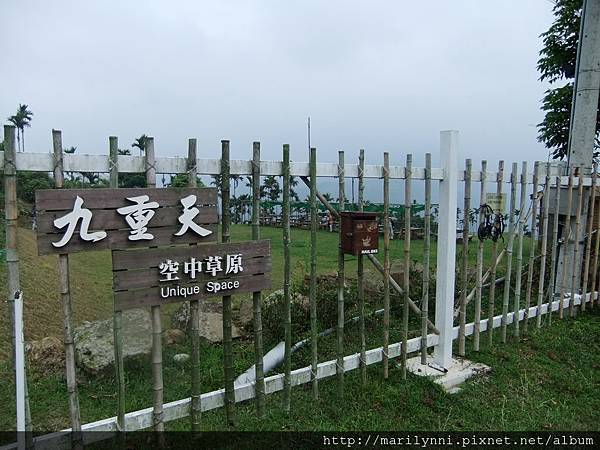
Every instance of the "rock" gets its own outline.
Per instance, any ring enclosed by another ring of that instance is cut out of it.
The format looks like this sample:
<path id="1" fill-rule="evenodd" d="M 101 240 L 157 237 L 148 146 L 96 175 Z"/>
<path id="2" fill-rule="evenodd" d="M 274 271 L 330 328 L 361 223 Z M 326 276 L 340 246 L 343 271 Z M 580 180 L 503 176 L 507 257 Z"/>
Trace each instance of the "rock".
<path id="1" fill-rule="evenodd" d="M 310 300 L 308 296 L 303 295 L 298 292 L 296 292 L 292 294 L 291 302 L 299 307 L 306 312 L 308 312 L 310 308 Z"/>
<path id="2" fill-rule="evenodd" d="M 240 304 L 238 312 L 237 320 L 242 327 L 245 327 L 253 324 L 253 302 L 252 298 L 245 297 L 247 298 L 243 298 Z"/>
<path id="3" fill-rule="evenodd" d="M 74 329 L 74 335 L 77 365 L 89 374 L 97 374 L 114 365 L 113 333 L 113 319 L 93 322 L 85 322 L 80 326 Z M 123 312 L 122 317 L 123 343 L 123 360 L 139 357 L 150 353 L 152 340 L 151 333 L 151 320 L 149 311 L 145 309 L 131 309 Z"/>
<path id="4" fill-rule="evenodd" d="M 190 355 L 185 353 L 181 353 L 173 356 L 173 361 L 178 364 L 183 364 L 189 360 L 190 359 Z"/>
<path id="5" fill-rule="evenodd" d="M 280 302 L 283 297 L 283 293 L 284 293 L 283 289 L 278 289 L 263 298 L 263 305 L 271 305 L 269 304 Z"/>
<path id="6" fill-rule="evenodd" d="M 170 345 L 179 344 L 184 342 L 186 338 L 185 332 L 179 329 L 173 328 L 175 329 L 169 329 L 164 332 L 163 337 L 166 345 Z"/>
<path id="7" fill-rule="evenodd" d="M 332 271 L 327 273 L 317 275 L 317 285 L 318 289 L 325 289 L 337 286 L 337 272 Z M 308 273 L 305 277 L 304 282 L 307 289 L 309 288 L 310 284 L 310 276 Z"/>
<path id="8" fill-rule="evenodd" d="M 382 275 L 378 272 L 374 271 L 365 271 L 364 276 L 364 282 L 365 298 L 367 302 L 370 302 L 381 297 L 383 293 L 383 279 Z"/>
<path id="9" fill-rule="evenodd" d="M 400 260 L 394 260 L 391 264 L 390 270 L 390 274 L 393 279 L 399 284 L 402 286 L 404 282 L 404 274 L 405 270 L 404 266 L 404 262 Z"/>
<path id="10" fill-rule="evenodd" d="M 55 337 L 46 337 L 40 340 L 27 343 L 26 348 L 28 363 L 43 375 L 47 375 L 57 373 L 63 373 L 65 365 L 64 347 L 62 341 Z"/>
<path id="11" fill-rule="evenodd" d="M 222 301 L 215 301 L 205 300 L 200 302 L 200 311 L 199 330 L 200 336 L 213 343 L 222 342 L 223 337 L 222 328 Z M 173 326 L 183 331 L 189 335 L 191 332 L 191 315 L 189 311 L 189 303 L 185 301 L 172 318 Z M 234 324 L 232 324 L 232 335 L 235 339 L 241 335 L 239 328 Z M 188 303 L 188 307 L 183 305 Z"/>
<path id="12" fill-rule="evenodd" d="M 252 328 L 254 318 L 253 311 L 253 299 L 248 297 L 241 300 L 236 317 L 237 324 L 244 328 Z M 310 303 L 308 297 L 298 293 L 292 293 L 291 301 L 299 306 L 305 311 L 309 311 Z M 270 295 L 263 297 L 262 301 L 263 307 L 273 302 L 279 302 L 283 297 L 283 289 L 273 291 Z"/>
<path id="13" fill-rule="evenodd" d="M 189 331 L 191 316 L 190 305 L 190 301 L 184 301 L 179 307 L 172 316 L 171 321 L 171 327 L 187 332 Z"/>
<path id="14" fill-rule="evenodd" d="M 298 292 L 291 292 L 291 302 L 302 308 L 303 310 L 308 311 L 310 307 L 310 301 L 308 297 Z M 263 298 L 263 305 L 268 305 L 274 303 L 281 302 L 283 298 L 284 292 L 282 288 L 273 292 L 267 296 Z M 252 313 L 252 303 L 251 301 L 249 306 L 250 310 L 250 313 Z"/>
<path id="15" fill-rule="evenodd" d="M 400 260 L 394 260 L 391 265 L 390 270 L 390 274 L 392 278 L 402 286 L 404 281 L 403 279 L 404 275 L 404 262 Z M 415 272 L 419 274 L 423 273 L 424 268 L 422 264 L 418 262 L 411 261 L 410 266 L 411 271 L 413 276 L 415 275 Z"/>
<path id="16" fill-rule="evenodd" d="M 200 336 L 213 343 L 222 342 L 223 338 L 223 318 L 222 313 L 214 312 L 204 312 L 200 314 L 200 324 L 199 329 Z M 236 338 L 241 335 L 240 331 L 235 324 L 232 324 L 232 337 Z"/>

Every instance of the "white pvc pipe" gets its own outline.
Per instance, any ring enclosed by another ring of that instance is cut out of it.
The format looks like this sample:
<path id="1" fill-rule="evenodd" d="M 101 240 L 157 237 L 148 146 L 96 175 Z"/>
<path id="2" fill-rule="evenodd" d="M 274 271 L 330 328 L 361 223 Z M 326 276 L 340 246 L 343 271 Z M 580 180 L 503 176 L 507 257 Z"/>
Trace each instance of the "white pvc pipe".
<path id="1" fill-rule="evenodd" d="M 264 355 L 263 360 L 263 369 L 265 375 L 276 367 L 282 362 L 284 357 L 285 343 L 282 341 L 277 344 L 274 348 Z M 254 383 L 256 378 L 256 372 L 255 365 L 253 365 L 236 379 L 234 385 L 239 386 L 250 383 Z"/>
<path id="2" fill-rule="evenodd" d="M 15 351 L 15 363 L 16 395 L 17 425 L 18 437 L 18 449 L 25 448 L 25 368 L 23 322 L 23 302 L 22 291 L 16 291 L 14 295 L 14 317 Z"/>
<path id="3" fill-rule="evenodd" d="M 263 373 L 267 374 L 272 370 L 279 366 L 283 362 L 285 353 L 285 342 L 280 342 L 263 357 Z M 254 383 L 256 378 L 256 372 L 255 365 L 253 365 L 248 369 L 235 380 L 234 385 L 239 386 L 246 384 Z M 291 347 L 291 353 L 293 353 L 311 341 L 309 337 L 298 342 Z M 336 328 L 332 327 L 318 334 L 319 337 L 324 337 L 334 332 Z M 360 319 L 356 316 L 346 321 L 345 324 L 356 322 Z M 384 309 L 379 309 L 370 314 L 373 315 L 383 314 Z"/>

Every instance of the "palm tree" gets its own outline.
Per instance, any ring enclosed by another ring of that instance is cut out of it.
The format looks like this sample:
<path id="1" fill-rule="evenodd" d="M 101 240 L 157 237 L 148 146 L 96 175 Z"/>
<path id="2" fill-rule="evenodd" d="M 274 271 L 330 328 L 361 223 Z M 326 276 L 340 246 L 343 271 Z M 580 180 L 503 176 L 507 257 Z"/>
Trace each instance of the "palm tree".
<path id="1" fill-rule="evenodd" d="M 252 202 L 252 199 L 249 194 L 241 194 L 237 200 L 237 212 L 241 219 L 241 222 L 244 222 L 245 218 L 249 211 L 249 206 Z"/>
<path id="2" fill-rule="evenodd" d="M 294 188 L 298 185 L 298 181 L 296 177 L 294 176 L 290 176 L 290 198 L 294 201 L 298 201 L 300 200 L 299 196 L 295 190 Z"/>
<path id="3" fill-rule="evenodd" d="M 281 189 L 278 181 L 275 176 L 266 176 L 264 183 L 261 187 L 261 198 L 265 197 L 272 201 L 276 201 L 280 198 Z"/>
<path id="4" fill-rule="evenodd" d="M 242 181 L 243 177 L 240 175 L 230 175 L 231 182 L 232 180 L 233 182 L 233 195 L 235 198 L 236 194 L 236 189 L 240 181 Z"/>
<path id="5" fill-rule="evenodd" d="M 17 129 L 18 151 L 24 151 L 24 128 L 32 126 L 30 124 L 33 114 L 29 109 L 28 111 L 28 105 L 24 104 L 20 104 L 15 115 L 9 117 L 8 121 L 12 123 Z"/>
<path id="6" fill-rule="evenodd" d="M 145 153 L 146 147 L 146 143 L 147 137 L 144 133 L 138 138 L 136 138 L 134 142 L 131 146 L 133 148 L 138 148 L 140 152 L 140 157 L 144 151 Z"/>
<path id="7" fill-rule="evenodd" d="M 82 183 L 85 187 L 85 184 L 86 180 L 89 185 L 89 186 L 93 186 L 97 184 L 100 180 L 99 175 L 93 172 L 81 172 L 82 178 Z"/>
<path id="8" fill-rule="evenodd" d="M 22 151 L 25 152 L 25 148 L 24 129 L 26 127 L 31 127 L 30 123 L 32 119 L 33 113 L 32 111 L 28 110 L 28 105 L 24 104 L 20 104 L 17 114 L 22 118 L 21 127 L 20 126 L 21 134 L 21 139 Z"/>

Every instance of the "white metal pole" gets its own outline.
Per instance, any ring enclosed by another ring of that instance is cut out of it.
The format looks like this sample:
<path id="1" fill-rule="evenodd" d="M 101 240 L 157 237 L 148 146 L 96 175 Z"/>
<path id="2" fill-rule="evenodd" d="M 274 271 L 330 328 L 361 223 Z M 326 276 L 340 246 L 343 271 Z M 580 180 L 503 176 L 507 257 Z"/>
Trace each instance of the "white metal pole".
<path id="1" fill-rule="evenodd" d="M 26 415 L 25 408 L 25 374 L 24 351 L 23 318 L 23 312 L 22 291 L 16 291 L 14 294 L 14 318 L 15 352 L 15 368 L 16 390 L 17 426 L 19 448 L 25 448 Z"/>
<path id="2" fill-rule="evenodd" d="M 435 324 L 439 331 L 439 339 L 438 344 L 434 349 L 434 363 L 446 369 L 452 364 L 453 316 L 455 280 L 456 226 L 458 173 L 457 169 L 458 161 L 458 131 L 451 130 L 440 132 L 440 159 L 442 168 L 444 172 L 444 176 L 439 186 L 439 217 L 437 247 L 437 272 Z"/>

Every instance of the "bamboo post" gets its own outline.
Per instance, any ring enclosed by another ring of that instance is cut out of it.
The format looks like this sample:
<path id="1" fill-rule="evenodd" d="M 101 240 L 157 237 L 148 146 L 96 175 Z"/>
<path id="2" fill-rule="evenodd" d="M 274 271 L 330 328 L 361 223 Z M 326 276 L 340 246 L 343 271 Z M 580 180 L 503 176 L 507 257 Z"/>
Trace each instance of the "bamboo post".
<path id="1" fill-rule="evenodd" d="M 512 164 L 512 169 L 510 179 L 511 190 L 510 197 L 509 220 L 509 236 L 506 254 L 507 254 L 505 279 L 503 297 L 501 326 L 501 339 L 502 343 L 506 343 L 507 333 L 507 323 L 512 270 L 512 257 L 514 241 L 515 215 L 516 190 L 518 167 L 516 162 Z"/>
<path id="2" fill-rule="evenodd" d="M 584 273 L 582 294 L 586 295 L 588 290 L 589 273 L 591 253 L 591 247 L 593 227 L 592 226 L 595 213 L 596 185 L 597 179 L 596 168 L 596 163 L 594 163 L 591 178 L 591 192 L 590 209 L 587 220 L 587 230 Z M 590 293 L 590 308 L 593 308 L 595 297 L 593 287 Z M 582 302 L 581 308 L 584 312 L 586 308 L 586 302 Z"/>
<path id="3" fill-rule="evenodd" d="M 81 424 L 79 402 L 77 388 L 75 357 L 75 349 L 72 330 L 72 315 L 69 272 L 69 254 L 60 254 L 58 258 L 60 284 L 61 300 L 63 311 L 64 340 L 65 352 L 66 377 L 69 402 L 69 408 L 72 431 L 71 439 L 73 448 L 82 448 Z M 54 158 L 54 171 L 55 187 L 61 190 L 64 186 L 63 157 L 61 131 L 52 129 Z"/>
<path id="4" fill-rule="evenodd" d="M 7 312 L 10 316 L 6 322 L 10 325 L 12 337 L 11 342 L 11 357 L 15 370 L 15 374 L 17 369 L 16 342 L 17 335 L 15 331 L 15 302 L 21 302 L 21 309 L 24 305 L 22 297 L 14 294 L 20 291 L 19 256 L 18 251 L 18 218 L 19 214 L 17 196 L 17 182 L 15 136 L 15 127 L 11 125 L 4 125 L 4 173 L 6 236 L 7 287 L 8 291 Z M 24 418 L 25 444 L 27 448 L 33 448 L 33 439 L 31 433 L 31 420 L 28 393 L 28 386 L 26 378 L 26 362 L 23 361 Z M 15 375 L 15 383 L 17 383 Z"/>
<path id="5" fill-rule="evenodd" d="M 409 301 L 410 279 L 410 255 L 411 233 L 411 199 L 412 155 L 408 153 L 406 157 L 405 180 L 405 225 L 404 248 L 404 278 L 403 282 L 404 286 L 403 319 L 402 342 L 402 379 L 406 379 L 407 373 L 408 336 L 409 318 Z"/>
<path id="6" fill-rule="evenodd" d="M 289 145 L 284 143 L 283 148 L 283 239 L 284 262 L 284 281 L 283 285 L 284 293 L 284 318 L 285 340 L 284 363 L 284 410 L 289 414 L 291 405 L 291 343 L 292 338 L 291 331 L 291 310 L 290 287 L 291 266 L 290 259 L 290 160 Z"/>
<path id="7" fill-rule="evenodd" d="M 517 262 L 514 301 L 514 336 L 519 338 L 520 332 L 520 324 L 519 315 L 521 299 L 522 277 L 523 247 L 524 228 L 526 221 L 525 209 L 526 207 L 527 181 L 527 174 L 528 166 L 527 161 L 522 161 L 522 168 L 520 190 L 519 217 L 518 226 L 518 239 Z"/>
<path id="8" fill-rule="evenodd" d="M 583 184 L 584 177 L 582 168 L 575 168 L 578 172 L 578 200 L 576 213 L 575 230 L 575 237 L 573 255 L 572 273 L 571 282 L 571 292 L 569 306 L 569 313 L 570 317 L 574 317 L 575 313 L 575 295 L 578 290 L 577 279 L 579 274 L 576 269 L 582 267 L 578 264 L 579 258 L 580 236 L 582 210 L 583 206 L 583 197 L 584 193 Z"/>
<path id="9" fill-rule="evenodd" d="M 359 254 L 357 258 L 357 285 L 358 295 L 359 317 L 360 349 L 360 365 L 362 388 L 366 386 L 367 379 L 366 362 L 366 347 L 365 324 L 364 281 L 364 258 L 362 254 Z M 360 149 L 359 156 L 358 179 L 359 177 L 358 190 L 358 209 L 361 213 L 364 209 L 364 149 Z"/>
<path id="10" fill-rule="evenodd" d="M 544 185 L 544 193 L 542 199 L 543 203 L 541 206 L 541 224 L 542 228 L 541 245 L 541 254 L 539 278 L 536 323 L 537 328 L 541 328 L 541 320 L 542 318 L 541 311 L 544 293 L 545 278 L 547 251 L 548 217 L 549 205 L 550 179 L 550 171 L 551 167 L 548 162 L 546 165 L 546 173 Z"/>
<path id="11" fill-rule="evenodd" d="M 152 333 L 152 356 L 153 394 L 153 422 L 154 430 L 158 432 L 163 432 L 164 428 L 163 396 L 164 394 L 163 377 L 162 336 L 161 311 L 160 306 L 151 306 Z M 145 162 L 146 184 L 147 188 L 156 188 L 155 151 L 153 137 L 147 137 L 145 141 Z M 159 442 L 163 442 L 162 433 L 159 436 Z"/>
<path id="12" fill-rule="evenodd" d="M 390 310 L 390 265 L 389 244 L 390 244 L 389 227 L 389 153 L 385 151 L 384 156 L 383 178 L 384 202 L 384 215 L 383 219 L 384 241 L 384 271 L 383 275 L 384 281 L 384 307 L 383 330 L 383 353 L 382 357 L 383 369 L 383 375 L 384 379 L 388 379 L 388 358 L 389 336 Z"/>
<path id="13" fill-rule="evenodd" d="M 338 224 L 338 233 L 339 239 L 338 262 L 337 287 L 337 360 L 336 369 L 338 385 L 338 393 L 341 398 L 344 392 L 344 297 L 345 275 L 344 259 L 345 255 L 342 249 L 342 236 L 341 215 Z M 344 151 L 338 151 L 338 188 L 339 190 L 338 201 L 340 215 L 345 209 L 345 174 Z"/>
<path id="14" fill-rule="evenodd" d="M 310 148 L 310 201 L 311 223 L 310 283 L 309 291 L 311 334 L 311 378 L 313 399 L 317 401 L 319 397 L 317 371 L 318 369 L 318 344 L 317 313 L 317 301 L 316 297 L 317 293 L 317 228 L 318 230 L 316 197 L 317 189 L 316 152 L 316 148 Z"/>
<path id="15" fill-rule="evenodd" d="M 193 188 L 197 188 L 197 140 L 194 138 L 188 140 L 188 146 L 187 169 L 188 183 L 188 187 Z"/>
<path id="16" fill-rule="evenodd" d="M 570 237 L 570 226 L 572 210 L 573 184 L 574 181 L 573 172 L 569 173 L 568 186 L 568 196 L 566 218 L 561 237 L 562 238 L 563 258 L 563 262 L 559 303 L 559 318 L 563 320 L 564 314 L 564 298 L 567 279 L 568 259 L 568 253 Z"/>
<path id="17" fill-rule="evenodd" d="M 594 252 L 594 258 L 592 271 L 591 290 L 593 299 L 598 299 L 597 291 L 598 291 L 596 280 L 597 282 L 599 251 L 600 253 L 600 214 L 597 214 L 597 220 L 595 233 Z M 592 308 L 595 302 L 596 301 L 592 302 Z M 590 220 L 594 220 L 593 216 Z"/>
<path id="18" fill-rule="evenodd" d="M 255 361 L 256 381 L 255 390 L 257 414 L 260 419 L 264 418 L 265 412 L 265 391 L 263 361 L 263 356 L 264 352 L 263 347 L 261 297 L 261 292 L 253 292 L 253 310 L 254 332 Z M 253 142 L 252 178 L 252 239 L 256 240 L 260 239 L 260 142 Z"/>
<path id="19" fill-rule="evenodd" d="M 538 185 L 539 161 L 536 161 L 534 165 L 533 178 L 531 216 L 531 233 L 528 272 L 526 292 L 526 296 L 524 318 L 523 331 L 526 335 L 528 328 L 529 319 L 528 314 L 531 303 L 533 276 L 535 256 L 535 250 L 537 243 L 537 195 Z"/>
<path id="20" fill-rule="evenodd" d="M 431 211 L 431 153 L 425 153 L 425 198 L 424 221 L 424 243 L 423 266 L 423 280 L 421 314 L 421 364 L 427 364 L 427 344 L 428 326 L 427 322 L 428 318 L 429 293 L 430 275 L 430 233 Z"/>
<path id="21" fill-rule="evenodd" d="M 483 264 L 484 242 L 480 240 L 478 243 L 477 256 L 476 281 L 476 292 L 474 312 L 474 322 L 473 345 L 473 349 L 478 352 L 480 348 L 481 307 L 483 280 L 482 276 Z M 483 221 L 483 210 L 482 205 L 485 204 L 487 175 L 487 161 L 484 159 L 481 163 L 480 198 L 479 205 L 479 217 L 478 222 L 480 225 Z"/>
<path id="22" fill-rule="evenodd" d="M 124 371 L 123 348 L 122 319 L 122 311 L 114 311 L 113 316 L 113 340 L 115 364 L 115 379 L 117 386 L 117 431 L 125 431 L 125 388 Z M 109 136 L 109 187 L 115 189 L 119 187 L 118 164 L 118 138 L 115 136 Z"/>
<path id="23" fill-rule="evenodd" d="M 15 127 L 11 125 L 4 125 L 4 170 L 6 237 L 7 285 L 8 289 L 7 304 L 5 323 L 10 325 L 11 334 L 10 347 L 11 366 L 15 368 L 15 352 L 14 301 L 14 293 L 20 290 L 19 256 L 18 253 L 18 219 L 19 215 L 17 195 L 17 180 L 16 161 L 15 138 Z"/>
<path id="24" fill-rule="evenodd" d="M 556 190 L 554 212 L 553 220 L 552 251 L 550 285 L 549 307 L 548 310 L 548 325 L 552 324 L 552 303 L 555 297 L 556 285 L 556 267 L 559 249 L 558 234 L 560 199 L 560 195 L 562 187 L 562 183 L 560 173 L 556 177 Z"/>
<path id="25" fill-rule="evenodd" d="M 145 144 L 145 162 L 146 184 L 148 188 L 156 188 L 156 175 L 155 160 L 154 137 L 146 137 Z"/>
<path id="26" fill-rule="evenodd" d="M 227 422 L 229 427 L 233 429 L 236 425 L 235 404 L 234 377 L 232 335 L 232 295 L 222 296 L 223 308 L 223 340 L 224 362 L 225 394 L 225 402 Z M 228 140 L 222 140 L 221 176 L 222 220 L 222 243 L 230 243 L 230 144 Z"/>
<path id="27" fill-rule="evenodd" d="M 200 314 L 200 303 L 198 299 L 190 300 L 191 334 L 191 375 L 192 379 L 191 388 L 191 403 L 190 408 L 191 426 L 192 432 L 199 432 L 201 428 L 201 372 L 200 349 L 200 332 L 199 328 Z M 188 139 L 188 146 L 187 167 L 188 187 L 193 188 L 197 187 L 197 139 Z"/>
<path id="28" fill-rule="evenodd" d="M 461 357 L 465 355 L 465 336 L 466 314 L 466 298 L 468 286 L 468 254 L 469 232 L 469 216 L 471 196 L 471 181 L 472 163 L 471 159 L 467 159 L 464 174 L 464 181 L 465 185 L 464 196 L 462 242 L 462 265 L 461 269 L 462 285 L 460 298 L 459 319 L 459 324 L 458 353 Z"/>
<path id="29" fill-rule="evenodd" d="M 118 137 L 114 136 L 110 136 L 109 139 L 109 187 L 115 189 L 119 187 L 118 162 Z"/>
<path id="30" fill-rule="evenodd" d="M 497 267 L 497 242 L 492 242 L 492 257 L 491 278 L 492 282 L 490 288 L 489 294 L 488 317 L 488 342 L 490 346 L 493 344 L 493 326 L 489 326 L 493 323 L 495 298 L 495 283 Z M 497 177 L 497 193 L 499 196 L 502 194 L 504 169 L 504 161 L 499 161 Z M 503 214 L 503 211 L 498 211 L 494 212 Z"/>

